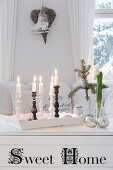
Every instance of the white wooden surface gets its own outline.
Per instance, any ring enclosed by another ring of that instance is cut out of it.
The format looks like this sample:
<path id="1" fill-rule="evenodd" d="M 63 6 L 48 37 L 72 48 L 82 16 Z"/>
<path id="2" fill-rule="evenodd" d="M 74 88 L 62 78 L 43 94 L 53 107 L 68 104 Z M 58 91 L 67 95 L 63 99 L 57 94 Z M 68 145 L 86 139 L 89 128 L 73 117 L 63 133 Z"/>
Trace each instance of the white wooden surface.
<path id="1" fill-rule="evenodd" d="M 93 128 L 89 128 L 84 125 L 75 125 L 63 127 L 46 128 L 37 129 L 29 130 L 21 130 L 14 128 L 12 128 L 12 127 L 0 124 L 0 136 L 16 136 L 14 135 L 19 136 L 23 135 L 27 136 L 25 135 L 30 136 L 47 135 L 56 135 L 54 134 L 59 135 L 100 135 L 98 136 L 105 135 L 113 135 L 113 119 L 110 120 L 110 126 L 105 129 Z"/>
<path id="2" fill-rule="evenodd" d="M 0 170 L 20 170 L 18 169 L 27 170 L 38 170 L 36 169 L 43 170 L 51 169 L 53 170 L 60 169 L 58 170 L 70 169 L 68 170 L 75 169 L 85 170 L 87 169 L 94 170 L 92 169 L 99 170 L 107 169 L 109 170 L 113 170 L 113 120 L 110 121 L 110 125 L 108 128 L 104 129 L 93 128 L 93 129 L 88 128 L 82 125 L 80 126 L 76 126 L 62 127 L 41 129 L 35 130 L 17 130 L 13 128 L 4 126 L 5 125 L 0 125 Z M 106 166 L 80 166 L 76 167 L 70 166 L 61 166 L 61 162 L 60 156 L 56 156 L 60 154 L 61 150 L 64 146 L 69 148 L 76 147 L 79 149 L 80 154 L 84 154 L 85 156 L 90 155 L 96 155 L 94 156 L 105 155 L 107 158 L 107 162 Z M 17 166 L 8 164 L 8 154 L 10 150 L 15 147 L 22 148 L 24 148 L 25 153 L 23 154 L 32 156 L 37 155 L 44 155 L 52 154 L 55 156 L 56 164 L 53 166 L 43 166 L 31 165 L 27 166 L 26 164 L 22 163 L 23 164 Z"/>

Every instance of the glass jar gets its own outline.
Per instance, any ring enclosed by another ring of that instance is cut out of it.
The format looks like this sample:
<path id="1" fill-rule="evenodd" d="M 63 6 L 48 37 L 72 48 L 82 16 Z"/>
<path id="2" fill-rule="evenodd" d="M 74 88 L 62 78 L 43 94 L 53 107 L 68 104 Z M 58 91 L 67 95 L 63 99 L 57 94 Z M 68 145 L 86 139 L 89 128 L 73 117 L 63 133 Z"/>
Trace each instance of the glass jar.
<path id="1" fill-rule="evenodd" d="M 86 97 L 85 95 L 84 100 L 84 106 L 83 110 L 84 108 L 83 113 L 86 115 L 92 115 L 91 112 L 91 101 L 90 96 L 87 101 Z"/>

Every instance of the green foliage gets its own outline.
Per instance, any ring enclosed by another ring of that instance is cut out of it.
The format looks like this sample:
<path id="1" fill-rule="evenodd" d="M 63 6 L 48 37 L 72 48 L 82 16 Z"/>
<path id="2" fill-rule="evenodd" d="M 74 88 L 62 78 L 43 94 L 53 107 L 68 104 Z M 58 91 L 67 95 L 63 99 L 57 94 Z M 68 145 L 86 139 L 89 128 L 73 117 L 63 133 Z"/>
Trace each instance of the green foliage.
<path id="1" fill-rule="evenodd" d="M 93 94 L 97 93 L 96 92 L 96 84 L 94 83 L 88 83 L 88 86 L 92 93 Z"/>
<path id="2" fill-rule="evenodd" d="M 83 84 L 78 86 L 71 91 L 68 96 L 69 97 L 73 97 L 79 90 L 84 89 L 85 91 L 86 100 L 88 101 L 89 99 L 88 90 L 91 90 L 92 94 L 95 94 L 98 89 L 100 86 L 96 86 L 98 85 L 95 83 L 89 83 L 87 78 L 89 74 L 89 72 L 91 68 L 91 67 L 89 64 L 88 66 L 86 65 L 84 60 L 82 58 L 81 63 L 80 69 L 75 69 L 74 71 L 78 73 L 78 77 L 80 77 L 81 81 L 82 79 Z M 101 89 L 107 88 L 109 87 L 103 84 L 102 85 Z M 98 81 L 100 82 L 100 78 L 97 79 L 99 79 Z M 98 94 L 99 96 L 100 91 Z"/>
<path id="3" fill-rule="evenodd" d="M 71 97 L 75 94 L 74 93 L 78 92 L 80 90 L 85 88 L 82 86 L 78 86 L 70 92 L 68 96 Z"/>
<path id="4" fill-rule="evenodd" d="M 97 118 L 99 118 L 100 108 L 101 108 L 102 96 L 102 81 L 103 75 L 101 71 L 99 74 L 99 75 L 96 76 L 97 80 L 97 88 L 96 93 L 97 107 L 98 111 L 97 112 Z"/>
<path id="5" fill-rule="evenodd" d="M 82 89 L 86 90 L 85 91 L 86 100 L 88 101 L 89 99 L 88 90 L 91 89 L 92 93 L 95 94 L 95 85 L 90 83 L 89 84 L 87 78 L 90 73 L 89 72 L 91 68 L 91 67 L 89 64 L 88 66 L 86 65 L 84 60 L 82 58 L 81 62 L 80 69 L 75 69 L 74 71 L 78 73 L 78 78 L 79 76 L 82 80 L 83 84 L 84 85 L 78 86 L 70 92 L 68 96 L 71 97 L 75 94 L 77 94 L 75 93 Z"/>

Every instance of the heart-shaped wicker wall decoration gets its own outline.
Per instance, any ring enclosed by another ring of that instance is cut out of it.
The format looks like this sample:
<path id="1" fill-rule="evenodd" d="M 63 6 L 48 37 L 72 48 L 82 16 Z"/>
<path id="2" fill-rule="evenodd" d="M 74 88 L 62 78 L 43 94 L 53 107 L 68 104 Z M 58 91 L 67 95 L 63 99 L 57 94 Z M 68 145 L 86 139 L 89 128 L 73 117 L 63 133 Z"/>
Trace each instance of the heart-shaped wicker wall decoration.
<path id="1" fill-rule="evenodd" d="M 52 9 L 46 8 L 48 7 L 43 7 L 43 11 L 47 16 L 49 24 L 48 28 L 50 28 L 52 24 L 55 19 L 56 15 L 55 11 Z M 36 24 L 38 22 L 38 18 L 39 16 L 40 10 L 34 9 L 36 10 L 32 10 L 31 13 L 31 17 L 32 21 Z M 44 32 L 46 33 L 41 33 L 43 37 L 45 43 L 46 45 L 47 39 L 48 32 Z"/>

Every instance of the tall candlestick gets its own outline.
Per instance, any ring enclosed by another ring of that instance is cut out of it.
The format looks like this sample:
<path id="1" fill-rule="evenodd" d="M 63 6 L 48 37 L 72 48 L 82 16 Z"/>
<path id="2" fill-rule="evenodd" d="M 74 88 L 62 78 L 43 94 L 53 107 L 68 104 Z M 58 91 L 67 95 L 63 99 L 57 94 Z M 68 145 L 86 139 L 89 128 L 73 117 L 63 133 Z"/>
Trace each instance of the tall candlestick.
<path id="1" fill-rule="evenodd" d="M 21 89 L 20 78 L 18 75 L 17 79 L 16 92 L 16 98 L 15 103 L 16 109 L 15 107 L 16 113 L 17 118 L 19 118 L 19 113 L 21 113 Z"/>
<path id="2" fill-rule="evenodd" d="M 21 98 L 21 90 L 20 77 L 18 75 L 17 80 L 16 91 L 18 99 L 19 98 Z"/>
<path id="3" fill-rule="evenodd" d="M 59 85 L 58 84 L 58 72 L 56 68 L 55 70 L 55 74 L 54 78 L 55 86 Z"/>
<path id="4" fill-rule="evenodd" d="M 43 95 L 43 85 L 42 80 L 42 76 L 40 76 L 39 79 L 39 95 Z"/>
<path id="5" fill-rule="evenodd" d="M 40 76 L 39 79 L 39 108 L 40 116 L 40 120 L 43 116 L 43 89 L 42 76 Z"/>
<path id="6" fill-rule="evenodd" d="M 32 84 L 32 92 L 36 92 L 36 76 L 34 76 L 34 82 Z"/>
<path id="7" fill-rule="evenodd" d="M 17 88 L 16 89 L 17 93 L 20 93 L 21 91 L 20 78 L 18 75 L 17 80 Z"/>
<path id="8" fill-rule="evenodd" d="M 50 118 L 52 118 L 54 113 L 54 107 L 53 103 L 54 89 L 54 77 L 52 75 L 50 85 L 50 94 L 49 92 L 50 100 L 50 105 L 49 110 L 50 114 Z"/>
<path id="9" fill-rule="evenodd" d="M 50 96 L 54 94 L 54 77 L 52 75 L 50 85 Z"/>
<path id="10" fill-rule="evenodd" d="M 36 96 L 37 96 L 36 92 L 32 92 L 33 101 L 32 104 L 33 105 L 32 108 L 31 112 L 33 113 L 33 120 L 37 120 L 36 113 L 37 113 L 36 100 Z"/>
<path id="11" fill-rule="evenodd" d="M 54 86 L 54 88 L 55 92 L 54 90 L 55 96 L 55 117 L 57 117 L 58 119 L 59 115 L 59 108 L 58 95 L 60 86 Z"/>
<path id="12" fill-rule="evenodd" d="M 41 120 L 43 117 L 43 94 L 41 95 L 39 95 L 39 106 L 40 118 Z"/>

